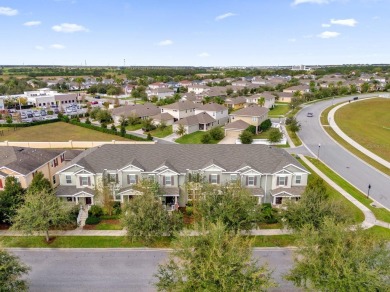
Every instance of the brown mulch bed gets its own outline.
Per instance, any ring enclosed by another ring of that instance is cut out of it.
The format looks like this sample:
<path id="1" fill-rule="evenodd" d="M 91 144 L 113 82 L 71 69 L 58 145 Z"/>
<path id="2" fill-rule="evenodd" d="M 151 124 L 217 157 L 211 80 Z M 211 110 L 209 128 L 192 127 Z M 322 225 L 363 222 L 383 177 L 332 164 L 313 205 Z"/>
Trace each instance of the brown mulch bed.
<path id="1" fill-rule="evenodd" d="M 8 230 L 10 227 L 10 225 L 2 223 L 0 223 L 0 230 Z"/>

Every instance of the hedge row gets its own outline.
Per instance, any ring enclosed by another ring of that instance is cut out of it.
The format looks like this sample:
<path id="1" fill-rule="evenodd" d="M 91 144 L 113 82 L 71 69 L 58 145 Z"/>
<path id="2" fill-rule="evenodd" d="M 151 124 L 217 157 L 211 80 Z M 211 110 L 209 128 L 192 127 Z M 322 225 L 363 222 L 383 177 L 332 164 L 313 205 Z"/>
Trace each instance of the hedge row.
<path id="1" fill-rule="evenodd" d="M 100 127 L 95 125 L 82 123 L 83 122 L 78 122 L 74 120 L 70 120 L 69 123 L 75 125 L 89 129 L 95 130 L 101 132 L 108 134 L 116 135 L 117 136 L 121 136 L 128 139 L 136 141 L 147 141 L 147 139 L 132 135 L 133 134 L 127 134 L 127 133 L 122 136 L 120 132 L 105 128 Z"/>
<path id="2" fill-rule="evenodd" d="M 20 128 L 33 126 L 58 122 L 61 120 L 59 119 L 50 119 L 52 120 L 47 120 L 37 121 L 29 123 L 22 123 L 0 124 L 0 127 L 15 128 Z"/>

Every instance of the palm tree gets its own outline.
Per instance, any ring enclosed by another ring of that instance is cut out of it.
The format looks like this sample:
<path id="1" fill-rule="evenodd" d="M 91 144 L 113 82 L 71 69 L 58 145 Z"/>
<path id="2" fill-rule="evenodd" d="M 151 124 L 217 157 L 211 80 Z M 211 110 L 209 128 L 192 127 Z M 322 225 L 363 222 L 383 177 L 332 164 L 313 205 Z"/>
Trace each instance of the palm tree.
<path id="1" fill-rule="evenodd" d="M 85 82 L 85 79 L 82 77 L 78 77 L 73 80 L 78 84 L 79 92 L 81 89 L 81 84 Z"/>
<path id="2" fill-rule="evenodd" d="M 262 107 L 264 106 L 265 102 L 265 98 L 264 97 L 260 97 L 258 100 L 258 105 Z"/>

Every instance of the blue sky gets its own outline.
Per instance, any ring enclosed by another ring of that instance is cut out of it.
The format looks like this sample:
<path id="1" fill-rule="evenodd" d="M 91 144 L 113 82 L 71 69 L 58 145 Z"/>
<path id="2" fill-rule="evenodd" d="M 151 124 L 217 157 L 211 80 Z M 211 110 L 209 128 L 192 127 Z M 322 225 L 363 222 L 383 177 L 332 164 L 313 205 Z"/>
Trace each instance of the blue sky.
<path id="1" fill-rule="evenodd" d="M 389 13 L 390 9 L 390 0 L 118 0 L 0 0 L 0 24 L 1 28 L 0 64 L 5 65 L 39 64 L 44 65 L 82 65 L 86 60 L 87 65 L 123 65 L 126 59 L 126 65 L 233 66 L 256 66 L 312 64 L 351 64 L 390 63 Z"/>

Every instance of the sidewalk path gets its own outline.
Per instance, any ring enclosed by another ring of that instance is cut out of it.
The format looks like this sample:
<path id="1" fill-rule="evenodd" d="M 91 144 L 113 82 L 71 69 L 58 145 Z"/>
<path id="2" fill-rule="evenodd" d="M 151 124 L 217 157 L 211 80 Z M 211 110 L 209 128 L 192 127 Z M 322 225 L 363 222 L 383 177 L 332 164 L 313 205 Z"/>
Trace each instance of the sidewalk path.
<path id="1" fill-rule="evenodd" d="M 344 133 L 336 124 L 334 116 L 336 111 L 342 107 L 349 104 L 350 103 L 346 102 L 344 103 L 339 105 L 332 109 L 328 114 L 328 121 L 330 126 L 340 137 L 351 145 L 358 150 L 379 163 L 388 168 L 390 168 L 390 162 L 389 162 L 370 151 L 359 144 Z M 367 98 L 363 100 L 367 100 L 369 98 Z M 355 102 L 359 102 L 359 100 L 357 101 L 353 101 Z"/>

